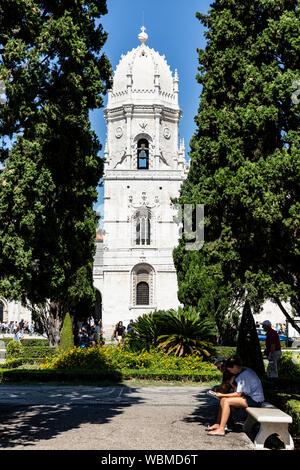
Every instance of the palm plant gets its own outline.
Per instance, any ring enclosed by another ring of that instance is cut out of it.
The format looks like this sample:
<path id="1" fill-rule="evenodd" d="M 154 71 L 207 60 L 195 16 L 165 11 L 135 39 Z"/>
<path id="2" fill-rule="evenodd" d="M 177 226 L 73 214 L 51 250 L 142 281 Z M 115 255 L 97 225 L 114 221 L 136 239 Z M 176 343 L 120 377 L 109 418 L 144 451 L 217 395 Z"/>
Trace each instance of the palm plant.
<path id="1" fill-rule="evenodd" d="M 126 335 L 125 342 L 125 346 L 132 350 L 140 350 L 144 349 L 148 350 L 152 347 L 156 346 L 158 337 L 161 333 L 162 317 L 164 312 L 160 311 L 156 311 L 148 314 L 144 314 L 138 317 L 132 326 L 134 331 Z"/>
<path id="2" fill-rule="evenodd" d="M 190 354 L 197 353 L 202 356 L 208 357 L 214 352 L 214 347 L 212 340 L 215 334 L 214 328 L 210 320 L 206 319 L 201 319 L 200 315 L 196 309 L 192 307 L 185 309 L 179 307 L 178 311 L 170 310 L 163 315 L 163 324 L 160 328 L 165 331 L 157 338 L 158 344 L 158 348 L 162 349 L 168 354 L 174 353 L 177 356 L 182 356 Z"/>

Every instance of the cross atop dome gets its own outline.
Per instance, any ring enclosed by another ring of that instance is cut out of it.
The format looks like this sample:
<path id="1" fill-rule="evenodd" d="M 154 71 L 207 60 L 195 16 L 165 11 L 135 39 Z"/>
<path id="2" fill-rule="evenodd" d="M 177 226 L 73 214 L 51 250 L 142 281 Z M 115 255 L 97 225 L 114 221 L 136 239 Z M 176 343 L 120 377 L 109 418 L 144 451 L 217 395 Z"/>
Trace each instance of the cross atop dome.
<path id="1" fill-rule="evenodd" d="M 142 31 L 138 36 L 138 38 L 141 43 L 144 44 L 147 42 L 148 38 L 148 34 L 146 33 L 145 32 L 146 28 L 143 26 L 142 25 L 141 30 Z"/>

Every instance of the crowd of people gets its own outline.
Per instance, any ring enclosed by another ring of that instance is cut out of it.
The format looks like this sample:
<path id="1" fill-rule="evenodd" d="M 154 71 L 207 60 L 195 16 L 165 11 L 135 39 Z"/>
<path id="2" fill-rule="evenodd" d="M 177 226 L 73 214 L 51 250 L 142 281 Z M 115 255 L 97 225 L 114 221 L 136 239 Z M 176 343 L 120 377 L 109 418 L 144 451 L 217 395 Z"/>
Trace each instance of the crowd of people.
<path id="1" fill-rule="evenodd" d="M 94 319 L 93 317 L 89 317 L 87 320 L 77 321 L 75 329 L 75 345 L 82 347 L 92 347 L 99 344 L 104 344 L 103 330 L 102 321 Z M 28 334 L 30 336 L 41 333 L 41 325 L 38 325 L 33 322 L 29 322 L 22 319 L 20 322 L 14 321 L 0 323 L 0 334 L 6 335 L 7 334 L 13 335 L 13 339 L 20 341 L 24 339 L 24 335 Z M 112 336 L 112 340 L 116 340 L 117 344 L 121 344 L 126 334 L 132 331 L 133 320 L 131 320 L 126 329 L 121 321 L 116 325 Z"/>
<path id="2" fill-rule="evenodd" d="M 104 344 L 103 333 L 103 327 L 101 321 L 95 320 L 92 316 L 85 321 L 78 321 L 76 326 L 77 328 L 77 332 L 75 335 L 75 342 L 76 346 L 83 347 L 92 347 L 100 344 Z"/>
<path id="3" fill-rule="evenodd" d="M 0 333 L 4 335 L 7 334 L 13 334 L 13 336 L 18 328 L 19 328 L 21 332 L 22 335 L 27 334 L 32 335 L 36 332 L 35 323 L 33 322 L 26 321 L 22 319 L 20 322 L 15 321 L 5 322 L 0 323 Z"/>
<path id="4" fill-rule="evenodd" d="M 91 317 L 84 321 L 78 321 L 76 327 L 76 345 L 83 347 L 92 347 L 98 344 L 104 344 L 103 330 L 102 321 L 95 320 Z M 133 331 L 132 324 L 133 326 L 133 320 L 130 321 L 126 328 L 121 320 L 115 325 L 111 339 L 112 341 L 116 340 L 117 345 L 121 345 L 126 335 L 131 331 Z"/>

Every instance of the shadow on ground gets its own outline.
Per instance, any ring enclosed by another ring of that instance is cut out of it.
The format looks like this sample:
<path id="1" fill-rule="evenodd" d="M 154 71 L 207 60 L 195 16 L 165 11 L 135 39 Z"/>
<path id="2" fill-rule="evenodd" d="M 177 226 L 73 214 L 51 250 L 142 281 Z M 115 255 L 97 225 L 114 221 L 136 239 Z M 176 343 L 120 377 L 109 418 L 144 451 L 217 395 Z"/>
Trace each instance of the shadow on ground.
<path id="1" fill-rule="evenodd" d="M 204 392 L 200 392 L 197 396 L 199 402 L 199 406 L 193 411 L 193 414 L 186 418 L 184 422 L 195 423 L 193 422 L 199 423 L 199 425 L 207 427 L 215 423 L 218 415 L 219 405 L 219 400 L 215 398 L 209 396 Z M 242 413 L 242 410 L 234 412 L 233 418 L 231 417 L 228 425 L 233 432 L 238 433 L 243 432 L 243 423 L 246 417 L 246 415 Z"/>
<path id="2" fill-rule="evenodd" d="M 62 433 L 78 428 L 84 424 L 105 424 L 121 413 L 127 408 L 142 401 L 136 397 L 130 395 L 136 392 L 136 388 L 120 387 L 122 390 L 122 403 L 117 403 L 116 400 L 107 400 L 103 404 L 99 403 L 76 403 L 76 397 L 68 403 L 54 404 L 39 404 L 25 405 L 19 404 L 13 405 L 9 404 L 0 406 L 0 449 L 11 449 L 18 446 L 29 446 L 39 441 L 52 439 Z M 53 400 L 55 397 L 55 392 L 53 392 Z"/>

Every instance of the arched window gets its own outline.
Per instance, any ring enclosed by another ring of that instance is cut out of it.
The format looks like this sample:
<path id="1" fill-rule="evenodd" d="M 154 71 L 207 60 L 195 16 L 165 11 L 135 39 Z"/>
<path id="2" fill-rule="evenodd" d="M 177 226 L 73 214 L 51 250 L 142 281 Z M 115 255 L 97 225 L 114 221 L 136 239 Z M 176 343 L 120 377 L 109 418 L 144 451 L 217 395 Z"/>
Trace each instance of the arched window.
<path id="1" fill-rule="evenodd" d="M 149 143 L 147 139 L 140 139 L 137 144 L 137 168 L 140 169 L 149 169 Z"/>
<path id="2" fill-rule="evenodd" d="M 147 282 L 141 281 L 143 282 L 139 282 L 136 287 L 136 305 L 149 305 L 149 285 Z"/>
<path id="3" fill-rule="evenodd" d="M 142 263 L 135 266 L 132 271 L 132 306 L 148 306 L 153 305 L 154 299 L 154 271 L 152 267 L 146 263 Z"/>
<path id="4" fill-rule="evenodd" d="M 151 241 L 151 214 L 149 210 L 145 208 L 141 209 L 141 210 L 137 211 L 135 218 L 136 237 L 136 245 L 150 245 Z"/>

